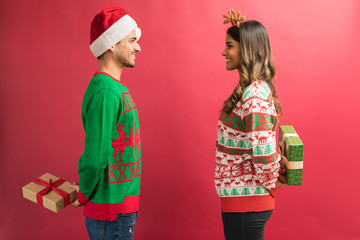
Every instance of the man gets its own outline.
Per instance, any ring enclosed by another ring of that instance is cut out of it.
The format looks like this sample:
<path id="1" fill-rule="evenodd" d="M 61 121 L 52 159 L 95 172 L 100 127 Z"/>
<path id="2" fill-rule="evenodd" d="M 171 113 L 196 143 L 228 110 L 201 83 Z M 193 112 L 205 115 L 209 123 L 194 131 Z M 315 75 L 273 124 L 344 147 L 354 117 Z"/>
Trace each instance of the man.
<path id="1" fill-rule="evenodd" d="M 85 206 L 84 211 L 88 233 L 91 239 L 132 239 L 139 205 L 141 165 L 140 132 L 137 108 L 125 84 L 121 79 L 121 73 L 125 67 L 135 67 L 135 54 L 141 51 L 138 42 L 141 32 L 136 23 L 123 8 L 111 5 L 95 16 L 91 24 L 90 43 L 91 52 L 98 58 L 98 69 L 89 84 L 83 99 L 82 112 L 82 119 L 85 132 L 85 145 L 84 152 L 79 160 L 79 167 L 80 183 L 71 185 L 78 191 L 78 199 L 71 204 L 75 207 Z"/>

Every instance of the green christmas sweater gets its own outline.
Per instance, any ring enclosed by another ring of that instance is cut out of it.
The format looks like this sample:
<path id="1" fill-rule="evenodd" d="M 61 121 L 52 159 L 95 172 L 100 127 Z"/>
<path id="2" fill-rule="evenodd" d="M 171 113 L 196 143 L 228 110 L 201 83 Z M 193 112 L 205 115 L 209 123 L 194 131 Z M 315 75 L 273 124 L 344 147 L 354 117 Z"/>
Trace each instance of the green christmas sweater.
<path id="1" fill-rule="evenodd" d="M 279 162 L 281 157 L 277 152 L 276 138 L 277 116 L 271 91 L 266 82 L 262 81 L 255 81 L 245 89 L 240 100 L 236 105 L 233 111 L 229 116 L 219 118 L 216 147 L 215 183 L 217 194 L 221 197 L 222 209 L 223 212 L 251 212 L 264 211 L 274 209 L 278 173 L 280 166 Z"/>
<path id="2" fill-rule="evenodd" d="M 113 221 L 119 213 L 130 213 L 138 211 L 139 205 L 141 166 L 141 154 L 140 133 L 138 113 L 136 106 L 130 94 L 128 89 L 123 82 L 113 78 L 109 75 L 103 72 L 99 72 L 94 75 L 89 84 L 84 96 L 82 108 L 82 119 L 85 132 L 85 146 L 84 151 L 78 162 L 80 179 L 78 199 L 80 203 L 85 203 L 84 215 L 93 219 Z"/>

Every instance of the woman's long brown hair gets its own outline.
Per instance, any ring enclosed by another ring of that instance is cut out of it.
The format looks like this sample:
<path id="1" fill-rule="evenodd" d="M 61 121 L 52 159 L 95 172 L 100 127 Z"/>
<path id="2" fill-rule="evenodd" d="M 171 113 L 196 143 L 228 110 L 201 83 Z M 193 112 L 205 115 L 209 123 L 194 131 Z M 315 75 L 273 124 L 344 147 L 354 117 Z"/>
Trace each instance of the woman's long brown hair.
<path id="1" fill-rule="evenodd" d="M 258 21 L 252 20 L 240 23 L 239 27 L 233 26 L 227 30 L 227 34 L 232 38 L 240 43 L 240 48 L 241 62 L 239 71 L 240 75 L 240 79 L 238 84 L 229 98 L 224 103 L 221 113 L 222 116 L 226 116 L 230 115 L 238 101 L 240 100 L 244 90 L 248 86 L 253 82 L 257 80 L 265 81 L 269 85 L 273 98 L 278 117 L 280 117 L 282 113 L 282 109 L 272 81 L 275 75 L 275 67 L 273 63 L 269 38 L 265 27 Z"/>

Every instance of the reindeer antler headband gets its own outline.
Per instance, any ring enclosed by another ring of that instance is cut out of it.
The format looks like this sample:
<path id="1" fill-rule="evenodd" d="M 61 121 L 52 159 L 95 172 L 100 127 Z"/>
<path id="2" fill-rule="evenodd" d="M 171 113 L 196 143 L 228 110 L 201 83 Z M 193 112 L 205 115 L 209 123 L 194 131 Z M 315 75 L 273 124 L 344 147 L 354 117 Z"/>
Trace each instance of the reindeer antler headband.
<path id="1" fill-rule="evenodd" d="M 230 22 L 233 26 L 239 26 L 240 23 L 245 21 L 246 19 L 246 17 L 245 16 L 241 16 L 241 12 L 239 10 L 236 14 L 233 8 L 228 11 L 229 16 L 225 15 L 222 16 L 225 18 L 225 22 L 224 20 L 223 24 L 226 24 Z"/>

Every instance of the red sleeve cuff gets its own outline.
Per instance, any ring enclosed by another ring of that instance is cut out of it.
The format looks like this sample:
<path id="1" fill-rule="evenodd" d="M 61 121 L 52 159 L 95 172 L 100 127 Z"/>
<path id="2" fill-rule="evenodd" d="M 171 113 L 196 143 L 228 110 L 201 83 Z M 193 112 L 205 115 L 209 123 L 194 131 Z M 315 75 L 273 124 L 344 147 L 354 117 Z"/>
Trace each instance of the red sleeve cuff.
<path id="1" fill-rule="evenodd" d="M 278 179 L 275 183 L 275 187 L 271 189 L 267 189 L 270 195 L 274 198 L 276 197 L 276 195 L 278 187 Z"/>
<path id="2" fill-rule="evenodd" d="M 89 201 L 86 196 L 82 194 L 80 190 L 79 190 L 78 195 L 77 199 L 78 197 L 78 202 L 81 204 L 83 204 Z"/>

